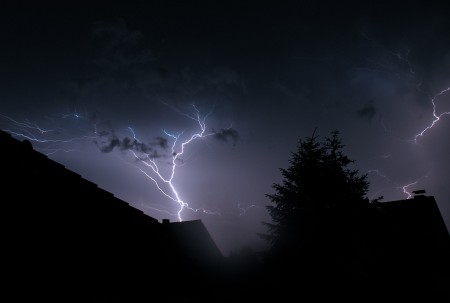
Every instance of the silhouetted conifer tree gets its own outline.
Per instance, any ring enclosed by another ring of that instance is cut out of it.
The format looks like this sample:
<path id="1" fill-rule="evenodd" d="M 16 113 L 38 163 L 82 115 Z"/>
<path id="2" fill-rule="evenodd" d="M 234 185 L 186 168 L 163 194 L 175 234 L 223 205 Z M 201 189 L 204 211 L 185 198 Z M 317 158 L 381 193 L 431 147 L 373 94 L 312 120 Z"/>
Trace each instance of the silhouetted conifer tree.
<path id="1" fill-rule="evenodd" d="M 359 175 L 359 171 L 348 167 L 355 161 L 346 156 L 343 152 L 344 147 L 338 131 L 334 130 L 323 142 L 318 141 L 319 136 L 314 132 L 312 136 L 299 141 L 296 152 L 293 152 L 289 168 L 280 168 L 283 178 L 282 183 L 273 185 L 275 193 L 266 195 L 273 204 L 267 207 L 273 222 L 263 222 L 268 228 L 268 233 L 260 235 L 272 244 L 272 249 L 283 253 L 283 257 L 289 262 L 298 258 L 299 254 L 306 252 L 311 256 L 331 262 L 341 259 L 343 255 L 348 254 L 350 247 L 364 220 L 364 214 L 370 201 L 365 197 L 368 191 L 369 185 L 366 174 Z"/>

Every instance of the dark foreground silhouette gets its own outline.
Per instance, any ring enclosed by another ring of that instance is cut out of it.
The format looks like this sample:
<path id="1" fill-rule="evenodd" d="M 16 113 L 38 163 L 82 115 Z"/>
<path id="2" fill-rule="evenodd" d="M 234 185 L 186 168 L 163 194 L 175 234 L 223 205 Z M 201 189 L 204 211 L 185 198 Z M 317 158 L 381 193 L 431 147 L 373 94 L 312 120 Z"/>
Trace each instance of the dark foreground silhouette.
<path id="1" fill-rule="evenodd" d="M 2 168 L 1 202 L 2 212 L 1 238 L 2 244 L 2 301 L 91 302 L 249 302 L 258 301 L 291 302 L 347 299 L 362 302 L 381 300 L 441 302 L 448 301 L 450 280 L 449 252 L 450 238 L 433 197 L 420 195 L 408 200 L 379 203 L 375 212 L 360 214 L 357 236 L 348 241 L 333 241 L 342 238 L 326 234 L 311 240 L 307 246 L 294 247 L 289 240 L 281 241 L 265 252 L 255 252 L 248 248 L 227 257 L 221 255 L 201 221 L 192 221 L 179 223 L 159 222 L 34 150 L 29 142 L 16 140 L 6 133 L 0 132 Z"/>

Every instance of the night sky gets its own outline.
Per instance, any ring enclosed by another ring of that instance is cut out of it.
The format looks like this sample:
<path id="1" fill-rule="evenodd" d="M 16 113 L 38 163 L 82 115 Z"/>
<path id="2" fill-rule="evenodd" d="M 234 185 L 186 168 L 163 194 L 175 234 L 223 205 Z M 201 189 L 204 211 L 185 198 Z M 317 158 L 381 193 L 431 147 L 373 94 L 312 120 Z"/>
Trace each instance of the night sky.
<path id="1" fill-rule="evenodd" d="M 435 197 L 446 223 L 450 228 L 450 5 L 437 2 L 354 1 L 238 1 L 169 1 L 165 0 L 118 4 L 65 4 L 0 5 L 0 127 L 21 141 L 28 138 L 36 149 L 156 219 L 178 220 L 179 203 L 187 203 L 191 209 L 185 208 L 180 213 L 182 220 L 201 219 L 225 256 L 246 246 L 261 250 L 266 245 L 255 233 L 266 231 L 260 221 L 271 221 L 265 207 L 271 203 L 265 194 L 273 193 L 272 183 L 282 182 L 280 168 L 286 168 L 299 140 L 316 133 L 322 138 L 339 129 L 348 156 L 355 160 L 353 167 L 369 175 L 371 200 L 383 195 L 385 201 L 404 199 L 414 190 L 422 189 Z M 162 182 L 151 168 L 159 172 L 167 182 Z M 172 179 L 173 160 L 176 165 Z"/>

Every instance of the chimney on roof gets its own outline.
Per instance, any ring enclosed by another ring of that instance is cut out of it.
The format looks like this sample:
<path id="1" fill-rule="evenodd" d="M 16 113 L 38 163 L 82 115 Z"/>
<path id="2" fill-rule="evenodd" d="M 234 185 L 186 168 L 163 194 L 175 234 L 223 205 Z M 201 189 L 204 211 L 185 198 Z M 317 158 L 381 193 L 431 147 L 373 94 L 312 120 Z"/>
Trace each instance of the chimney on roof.
<path id="1" fill-rule="evenodd" d="M 420 196 L 424 196 L 422 195 L 426 193 L 426 191 L 424 190 L 417 190 L 412 192 L 414 195 L 414 197 Z"/>

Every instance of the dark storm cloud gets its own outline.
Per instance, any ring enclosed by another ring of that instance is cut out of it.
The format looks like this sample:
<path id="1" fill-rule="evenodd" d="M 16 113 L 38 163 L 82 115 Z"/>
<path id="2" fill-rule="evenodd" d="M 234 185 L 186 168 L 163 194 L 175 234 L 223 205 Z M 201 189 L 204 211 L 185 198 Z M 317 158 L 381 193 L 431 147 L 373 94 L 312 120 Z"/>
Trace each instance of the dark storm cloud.
<path id="1" fill-rule="evenodd" d="M 165 138 L 159 136 L 155 138 L 155 143 L 154 141 L 153 145 L 156 145 L 163 149 L 167 149 L 169 145 L 168 144 L 168 140 Z"/>
<path id="2" fill-rule="evenodd" d="M 99 136 L 104 137 L 104 136 L 108 136 L 110 133 L 107 131 L 101 131 L 97 134 L 99 134 Z"/>
<path id="3" fill-rule="evenodd" d="M 377 113 L 377 108 L 373 105 L 373 101 L 371 99 L 370 101 L 366 103 L 363 107 L 358 110 L 357 111 L 358 116 L 362 118 L 366 118 L 370 123 L 374 117 Z"/>
<path id="4" fill-rule="evenodd" d="M 134 31 L 127 28 L 123 19 L 116 19 L 116 22 L 105 22 L 101 21 L 96 23 L 92 31 L 92 36 L 96 38 L 102 38 L 107 42 L 106 46 L 109 48 L 114 48 L 121 45 L 135 45 L 142 37 L 142 33 L 136 30 Z"/>
<path id="5" fill-rule="evenodd" d="M 136 30 L 129 30 L 123 19 L 119 19 L 114 22 L 98 22 L 94 27 L 92 31 L 92 38 L 101 45 L 99 55 L 95 58 L 94 63 L 100 66 L 106 66 L 113 70 L 128 68 L 135 66 L 144 65 L 155 60 L 155 59 L 150 49 L 143 46 L 143 34 Z"/>
<path id="6" fill-rule="evenodd" d="M 143 76 L 137 80 L 139 86 L 148 98 L 154 98 L 172 103 L 179 103 L 181 99 L 188 103 L 192 103 L 194 99 L 196 104 L 205 101 L 210 104 L 212 100 L 227 98 L 234 98 L 245 93 L 245 86 L 240 76 L 237 72 L 226 67 L 210 65 L 206 66 L 201 64 L 195 65 L 186 64 L 181 68 L 174 69 L 169 61 L 165 58 L 158 61 L 156 66 L 149 69 Z"/>
<path id="7" fill-rule="evenodd" d="M 91 45 L 95 46 L 89 54 L 78 74 L 74 74 L 70 83 L 66 85 L 67 90 L 66 95 L 72 98 L 83 99 L 95 98 L 96 102 L 100 104 L 114 104 L 126 108 L 127 104 L 124 100 L 133 100 L 138 104 L 143 104 L 140 100 L 164 101 L 178 104 L 183 103 L 209 103 L 213 100 L 234 98 L 244 93 L 245 86 L 240 74 L 226 63 L 212 59 L 200 62 L 192 59 L 189 54 L 193 49 L 178 48 L 175 40 L 173 48 L 167 49 L 161 38 L 155 37 L 155 33 L 144 32 L 134 29 L 130 20 L 119 19 L 111 21 L 98 21 L 91 30 Z"/>
<path id="8" fill-rule="evenodd" d="M 160 137 L 156 137 L 154 141 L 146 144 L 136 139 L 127 137 L 122 138 L 122 139 L 112 132 L 102 131 L 100 134 L 101 140 L 94 140 L 94 142 L 98 147 L 101 152 L 106 153 L 112 152 L 116 148 L 122 151 L 126 151 L 130 150 L 138 152 L 138 153 L 151 154 L 153 158 L 162 157 L 158 152 L 156 148 L 164 149 L 168 148 L 168 142 L 166 138 Z"/>
<path id="9" fill-rule="evenodd" d="M 220 141 L 226 142 L 227 143 L 231 141 L 233 144 L 234 145 L 236 144 L 240 137 L 238 131 L 232 128 L 228 128 L 226 129 L 221 129 L 217 132 L 214 132 L 214 138 Z"/>
<path id="10" fill-rule="evenodd" d="M 99 104 L 105 103 L 124 104 L 123 100 L 131 95 L 136 100 L 142 97 L 142 92 L 146 83 L 142 81 L 154 73 L 159 80 L 160 76 L 156 71 L 155 63 L 156 59 L 148 43 L 147 37 L 142 32 L 130 28 L 123 18 L 105 21 L 98 21 L 91 27 L 90 36 L 84 37 L 89 43 L 84 52 L 88 55 L 82 57 L 82 61 L 70 76 L 70 80 L 64 86 L 64 92 L 66 96 L 79 102 L 92 98 Z"/>
<path id="11" fill-rule="evenodd" d="M 238 74 L 234 71 L 224 67 L 217 67 L 212 71 L 210 75 L 208 75 L 207 82 L 211 85 L 221 89 L 225 89 L 229 86 L 235 86 L 242 87 L 243 89 L 243 84 Z"/>

